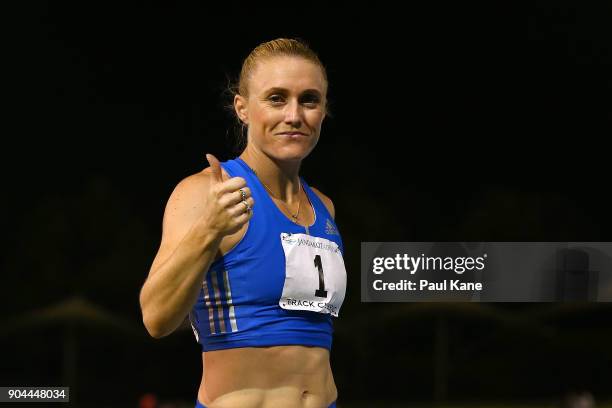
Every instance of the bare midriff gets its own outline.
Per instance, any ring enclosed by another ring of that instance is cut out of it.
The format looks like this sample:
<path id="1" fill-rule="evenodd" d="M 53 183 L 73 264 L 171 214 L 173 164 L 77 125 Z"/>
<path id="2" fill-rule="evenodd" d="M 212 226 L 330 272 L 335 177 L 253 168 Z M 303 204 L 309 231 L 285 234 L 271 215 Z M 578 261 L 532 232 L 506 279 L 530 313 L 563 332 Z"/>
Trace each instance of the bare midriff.
<path id="1" fill-rule="evenodd" d="M 210 408 L 275 408 L 279 407 L 294 408 L 327 408 L 337 397 L 337 391 L 331 369 L 328 350 L 324 348 L 290 345 L 288 346 L 258 347 L 238 348 L 203 352 L 203 373 L 198 395 L 199 401 Z"/>

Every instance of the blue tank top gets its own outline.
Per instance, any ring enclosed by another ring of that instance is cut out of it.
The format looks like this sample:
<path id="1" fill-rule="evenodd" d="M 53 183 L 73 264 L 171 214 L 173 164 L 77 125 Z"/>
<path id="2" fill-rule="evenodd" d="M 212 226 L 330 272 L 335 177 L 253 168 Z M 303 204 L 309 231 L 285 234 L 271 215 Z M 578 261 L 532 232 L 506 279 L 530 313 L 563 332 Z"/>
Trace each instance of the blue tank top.
<path id="1" fill-rule="evenodd" d="M 230 177 L 244 177 L 255 202 L 253 213 L 244 236 L 230 251 L 212 263 L 207 273 L 197 300 L 189 314 L 189 318 L 197 341 L 201 344 L 203 351 L 233 348 L 284 345 L 316 346 L 331 349 L 333 327 L 331 313 L 325 313 L 326 303 L 320 311 L 302 310 L 291 310 L 287 303 L 294 305 L 304 304 L 309 305 L 307 301 L 284 299 L 287 285 L 302 285 L 286 273 L 289 268 L 287 246 L 297 241 L 291 237 L 301 237 L 319 241 L 307 243 L 310 251 L 319 251 L 318 247 L 332 247 L 336 249 L 335 257 L 340 259 L 342 266 L 336 266 L 335 273 L 338 278 L 335 289 L 336 306 L 342 302 L 346 285 L 346 273 L 342 259 L 344 252 L 342 241 L 337 227 L 326 207 L 304 180 L 299 178 L 316 216 L 314 223 L 307 227 L 294 223 L 277 207 L 256 175 L 242 159 L 238 158 L 220 163 Z M 307 264 L 298 267 L 314 269 L 312 279 L 318 280 L 318 293 L 323 287 L 323 299 L 329 291 L 325 286 L 327 280 L 318 255 L 313 256 L 319 258 L 319 262 L 298 262 Z M 317 278 L 317 267 L 320 272 Z"/>

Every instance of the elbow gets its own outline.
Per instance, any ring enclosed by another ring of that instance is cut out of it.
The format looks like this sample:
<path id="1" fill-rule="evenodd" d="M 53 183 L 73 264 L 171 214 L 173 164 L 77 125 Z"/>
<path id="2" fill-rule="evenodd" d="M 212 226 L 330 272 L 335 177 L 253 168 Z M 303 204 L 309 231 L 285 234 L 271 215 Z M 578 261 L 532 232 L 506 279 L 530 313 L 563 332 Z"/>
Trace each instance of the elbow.
<path id="1" fill-rule="evenodd" d="M 144 293 L 144 287 L 141 291 L 139 300 L 141 311 L 142 317 L 142 321 L 146 330 L 150 336 L 156 339 L 163 338 L 166 334 L 163 330 L 161 326 L 160 319 L 156 317 L 152 311 L 150 306 L 146 300 Z"/>
<path id="2" fill-rule="evenodd" d="M 154 338 L 157 339 L 163 338 L 169 334 L 161 325 L 157 320 L 153 319 L 143 312 L 143 323 L 149 335 Z"/>
<path id="3" fill-rule="evenodd" d="M 142 316 L 142 320 L 146 330 L 151 337 L 158 339 L 168 336 L 179 326 L 173 322 L 172 318 L 167 315 L 165 310 L 160 310 L 160 306 L 148 301 L 141 291 L 140 302 Z"/>
<path id="4" fill-rule="evenodd" d="M 141 299 L 141 305 L 142 321 L 146 330 L 151 337 L 158 339 L 163 337 L 169 334 L 167 330 L 165 330 L 163 323 L 159 316 L 159 314 L 154 312 L 150 307 L 145 307 L 142 302 L 142 297 Z"/>

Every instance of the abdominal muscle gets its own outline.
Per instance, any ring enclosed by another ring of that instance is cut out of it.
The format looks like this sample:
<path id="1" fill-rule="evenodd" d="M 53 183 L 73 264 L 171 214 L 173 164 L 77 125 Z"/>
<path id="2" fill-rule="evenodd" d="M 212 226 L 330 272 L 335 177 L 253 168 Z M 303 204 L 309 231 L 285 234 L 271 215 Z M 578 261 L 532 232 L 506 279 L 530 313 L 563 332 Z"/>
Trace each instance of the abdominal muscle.
<path id="1" fill-rule="evenodd" d="M 329 361 L 329 351 L 323 348 L 292 345 L 291 346 L 249 347 L 203 352 L 203 373 L 198 395 L 199 401 L 210 408 L 275 408 L 279 407 L 296 408 L 327 408 L 338 396 Z"/>

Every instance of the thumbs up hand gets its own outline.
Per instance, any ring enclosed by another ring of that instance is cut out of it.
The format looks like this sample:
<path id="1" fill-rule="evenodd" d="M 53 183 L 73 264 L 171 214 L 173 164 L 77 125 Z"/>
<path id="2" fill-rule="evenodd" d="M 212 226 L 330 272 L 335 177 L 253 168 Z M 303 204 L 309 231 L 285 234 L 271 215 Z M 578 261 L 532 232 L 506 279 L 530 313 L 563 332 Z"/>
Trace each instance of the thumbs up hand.
<path id="1" fill-rule="evenodd" d="M 201 225 L 219 234 L 221 237 L 235 233 L 252 217 L 253 212 L 254 200 L 244 178 L 240 177 L 234 177 L 224 180 L 221 166 L 219 160 L 211 154 L 206 154 L 206 158 L 210 165 L 210 181 L 203 212 L 198 221 Z"/>

